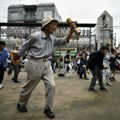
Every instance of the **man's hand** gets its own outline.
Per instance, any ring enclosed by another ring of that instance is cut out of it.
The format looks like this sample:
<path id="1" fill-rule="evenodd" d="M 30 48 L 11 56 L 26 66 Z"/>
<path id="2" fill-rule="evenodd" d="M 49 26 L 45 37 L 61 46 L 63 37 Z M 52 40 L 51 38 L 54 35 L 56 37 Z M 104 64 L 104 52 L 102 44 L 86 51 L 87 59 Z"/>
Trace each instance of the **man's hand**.
<path id="1" fill-rule="evenodd" d="M 86 65 L 83 65 L 83 68 L 86 69 Z"/>
<path id="2" fill-rule="evenodd" d="M 88 69 L 86 70 L 87 74 L 90 74 L 90 69 Z"/>
<path id="3" fill-rule="evenodd" d="M 71 23 L 70 26 L 72 34 L 74 32 L 75 24 L 76 23 Z"/>
<path id="4" fill-rule="evenodd" d="M 74 28 L 74 23 L 70 25 L 70 27 L 71 25 L 70 30 L 67 37 L 67 38 L 68 43 L 74 31 L 74 30 L 73 26 Z"/>

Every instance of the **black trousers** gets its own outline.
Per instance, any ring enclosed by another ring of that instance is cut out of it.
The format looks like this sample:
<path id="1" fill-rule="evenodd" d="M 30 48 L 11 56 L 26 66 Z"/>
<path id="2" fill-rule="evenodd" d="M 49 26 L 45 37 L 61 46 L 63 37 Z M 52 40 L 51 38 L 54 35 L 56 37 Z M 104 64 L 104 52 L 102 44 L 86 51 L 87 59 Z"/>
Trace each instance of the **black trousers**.
<path id="1" fill-rule="evenodd" d="M 101 70 L 100 71 L 99 67 L 96 66 L 94 69 L 93 71 L 92 69 L 92 77 L 93 75 L 90 86 L 89 85 L 89 89 L 92 88 L 94 88 L 96 84 L 97 79 L 98 79 L 100 87 L 100 88 L 104 88 L 103 82 L 103 78 Z"/>
<path id="2" fill-rule="evenodd" d="M 12 63 L 8 63 L 8 75 L 11 75 L 12 74 L 12 70 L 13 68 Z"/>
<path id="3" fill-rule="evenodd" d="M 18 80 L 18 76 L 21 69 L 22 68 L 18 65 L 13 65 L 14 74 L 13 79 L 13 80 L 17 81 Z"/>
<path id="4" fill-rule="evenodd" d="M 4 76 L 4 73 L 5 69 L 1 63 L 0 68 L 0 84 L 2 84 Z"/>
<path id="5" fill-rule="evenodd" d="M 79 72 L 80 76 L 81 79 L 83 74 L 85 79 L 87 78 L 86 71 L 83 67 L 78 68 L 81 70 L 79 70 L 80 74 Z"/>

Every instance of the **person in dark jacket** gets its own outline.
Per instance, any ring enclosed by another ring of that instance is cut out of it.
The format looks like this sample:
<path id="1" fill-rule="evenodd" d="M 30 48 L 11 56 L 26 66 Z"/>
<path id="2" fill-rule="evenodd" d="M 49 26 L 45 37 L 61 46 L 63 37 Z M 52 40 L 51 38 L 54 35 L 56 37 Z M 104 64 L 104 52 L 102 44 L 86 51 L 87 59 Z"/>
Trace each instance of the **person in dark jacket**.
<path id="1" fill-rule="evenodd" d="M 67 76 L 71 76 L 72 74 L 72 68 L 70 62 L 71 64 L 71 57 L 70 52 L 71 51 L 67 50 L 67 53 L 64 58 L 64 64 L 65 66 L 64 75 L 66 75 L 66 72 L 69 72 L 69 75 Z"/>
<path id="2" fill-rule="evenodd" d="M 101 70 L 106 68 L 103 66 L 103 59 L 105 55 L 109 50 L 110 49 L 106 46 L 101 46 L 100 50 L 92 53 L 90 55 L 87 66 L 87 71 L 89 68 L 92 72 L 92 76 L 93 76 L 89 87 L 89 91 L 96 92 L 98 92 L 94 89 L 97 79 L 99 80 L 100 90 L 102 91 L 106 91 L 108 90 L 104 87 L 103 83 L 103 79 Z"/>
<path id="3" fill-rule="evenodd" d="M 82 78 L 82 75 L 84 75 L 84 79 L 88 80 L 86 73 L 86 65 L 87 61 L 83 55 L 80 59 L 80 63 L 78 68 L 79 70 L 79 74 L 80 76 L 78 77 Z"/>
<path id="4" fill-rule="evenodd" d="M 112 81 L 116 81 L 115 77 L 117 68 L 119 65 L 119 64 L 116 57 L 117 56 L 117 52 L 116 49 L 112 49 L 111 52 L 112 53 L 109 61 L 110 63 L 111 76 L 110 79 Z"/>

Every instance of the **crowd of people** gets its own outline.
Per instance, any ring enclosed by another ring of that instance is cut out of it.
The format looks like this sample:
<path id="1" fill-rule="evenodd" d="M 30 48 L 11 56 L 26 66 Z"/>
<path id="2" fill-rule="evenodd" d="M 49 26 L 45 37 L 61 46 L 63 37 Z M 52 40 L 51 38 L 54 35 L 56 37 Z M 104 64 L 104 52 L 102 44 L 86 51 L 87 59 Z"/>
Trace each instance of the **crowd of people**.
<path id="1" fill-rule="evenodd" d="M 6 44 L 4 41 L 0 41 L 0 88 L 4 87 L 3 83 L 4 75 L 5 70 L 7 70 L 8 75 L 12 75 L 12 71 L 14 71 L 14 75 L 13 76 L 12 81 L 16 83 L 20 83 L 19 78 L 19 73 L 21 69 L 25 64 L 25 71 L 27 72 L 27 76 L 26 83 L 23 87 L 21 91 L 19 99 L 17 105 L 17 109 L 21 112 L 27 112 L 27 104 L 32 92 L 37 85 L 40 81 L 42 79 L 45 85 L 46 94 L 45 96 L 46 100 L 45 105 L 44 112 L 47 116 L 47 117 L 51 119 L 55 118 L 55 114 L 53 111 L 53 100 L 55 92 L 55 90 L 54 73 L 58 73 L 60 72 L 61 64 L 59 63 L 63 62 L 63 66 L 64 70 L 63 72 L 63 76 L 72 77 L 72 72 L 75 71 L 75 72 L 79 77 L 79 79 L 82 79 L 89 80 L 88 74 L 92 74 L 92 78 L 89 86 L 88 89 L 91 92 L 98 92 L 95 90 L 95 86 L 98 80 L 100 86 L 100 90 L 103 91 L 107 92 L 108 91 L 105 87 L 103 81 L 103 77 L 105 77 L 107 85 L 112 86 L 112 81 L 116 81 L 115 74 L 116 76 L 116 72 L 120 70 L 120 55 L 115 48 L 111 48 L 109 45 L 101 46 L 100 50 L 96 51 L 93 52 L 89 54 L 84 50 L 79 51 L 76 57 L 72 57 L 69 50 L 67 50 L 66 54 L 62 59 L 56 58 L 54 54 L 53 55 L 54 46 L 60 46 L 68 43 L 70 38 L 72 35 L 74 31 L 72 25 L 68 35 L 66 37 L 62 38 L 56 38 L 50 35 L 55 31 L 58 24 L 58 21 L 50 17 L 46 17 L 48 18 L 43 19 L 41 32 L 38 32 L 33 34 L 29 36 L 20 48 L 16 47 L 14 50 L 10 51 L 6 48 Z"/>
<path id="2" fill-rule="evenodd" d="M 114 48 L 113 48 L 109 45 L 103 45 L 105 46 L 101 46 L 100 50 L 96 51 L 94 51 L 91 53 L 90 54 L 84 50 L 83 51 L 81 50 L 76 57 L 72 60 L 71 61 L 73 66 L 72 67 L 76 72 L 80 79 L 83 78 L 81 79 L 89 80 L 88 75 L 89 74 L 91 73 L 92 75 L 93 76 L 89 87 L 88 90 L 93 92 L 97 92 L 94 88 L 97 82 L 98 83 L 99 83 L 101 92 L 102 91 L 106 91 L 108 90 L 104 87 L 103 80 L 104 78 L 106 81 L 106 85 L 111 86 L 112 86 L 112 81 L 116 81 L 116 80 L 115 76 L 118 71 L 119 74 L 120 68 L 120 53 Z M 70 54 L 69 55 L 67 54 L 66 56 L 69 56 Z M 70 62 L 69 63 L 70 65 Z"/>
<path id="3" fill-rule="evenodd" d="M 88 64 L 90 61 L 90 59 L 93 59 L 93 58 L 99 51 L 95 51 L 90 54 L 87 52 L 83 50 L 79 51 L 75 58 L 70 55 L 70 50 L 68 50 L 67 49 L 66 54 L 64 57 L 64 61 L 62 57 L 57 57 L 54 55 L 53 55 L 47 58 L 51 63 L 51 68 L 52 66 L 53 73 L 59 73 L 61 68 L 62 70 L 64 67 L 64 76 L 72 76 L 72 72 L 75 71 L 81 80 L 81 78 L 89 81 L 89 79 L 86 75 L 90 73 L 86 70 L 88 70 L 89 66 L 96 62 L 96 60 L 100 60 L 100 56 L 98 53 L 98 58 L 94 57 L 93 63 Z M 8 75 L 12 75 L 12 71 L 14 71 L 12 81 L 16 83 L 20 83 L 20 81 L 18 81 L 18 75 L 22 67 L 24 67 L 27 62 L 28 62 L 29 58 L 30 57 L 26 55 L 22 58 L 16 61 L 13 60 L 13 54 L 18 52 L 19 47 L 16 47 L 16 49 L 11 51 L 7 50 L 5 41 L 0 41 L 1 47 L 1 53 L 5 54 L 4 56 L 3 54 L 3 61 L 4 61 L 0 68 L 1 68 L 1 73 L 0 78 L 1 76 L 0 88 L 3 88 L 4 86 L 2 83 L 4 75 L 4 71 L 8 71 L 7 72 Z M 103 76 L 106 80 L 106 84 L 110 86 L 112 86 L 111 80 L 112 81 L 116 81 L 116 80 L 115 76 L 118 71 L 119 74 L 120 70 L 120 53 L 118 53 L 116 49 L 107 47 L 107 53 L 105 54 L 101 64 L 107 68 L 100 69 L 103 71 L 101 71 Z M 98 63 L 100 61 L 97 61 L 97 65 Z M 102 47 L 106 47 L 104 46 L 101 47 L 102 50 Z M 90 70 L 92 71 L 91 67 Z M 62 65 L 60 64 L 63 63 Z M 1 55 L 2 58 L 2 54 Z M 92 55 L 93 57 L 91 57 Z"/>

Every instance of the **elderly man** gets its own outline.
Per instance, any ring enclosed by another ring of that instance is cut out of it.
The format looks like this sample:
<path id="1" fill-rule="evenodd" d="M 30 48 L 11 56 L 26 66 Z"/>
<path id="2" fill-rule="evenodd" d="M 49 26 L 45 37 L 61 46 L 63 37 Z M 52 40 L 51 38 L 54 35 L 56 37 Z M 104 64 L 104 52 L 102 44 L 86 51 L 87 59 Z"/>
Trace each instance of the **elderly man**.
<path id="1" fill-rule="evenodd" d="M 45 85 L 45 86 L 46 96 L 45 94 L 46 102 L 44 112 L 47 116 L 47 117 L 51 119 L 55 118 L 55 115 L 53 111 L 53 100 L 55 92 L 55 87 L 54 76 L 50 63 L 51 62 L 47 60 L 48 56 L 52 54 L 54 50 L 54 46 L 59 46 L 64 45 L 68 43 L 71 36 L 73 32 L 73 25 L 71 25 L 71 28 L 69 33 L 66 37 L 62 38 L 56 38 L 52 35 L 55 30 L 56 30 L 58 23 L 59 22 L 51 17 L 47 17 L 43 19 L 42 24 L 41 32 L 37 32 L 31 35 L 27 38 L 25 42 L 21 47 L 21 48 L 14 58 L 14 60 L 16 60 L 20 58 L 22 55 L 23 57 L 26 51 L 27 51 L 30 58 L 27 64 L 25 69 L 27 73 L 27 77 L 26 84 L 24 85 L 20 95 L 19 101 L 17 105 L 17 109 L 21 112 L 27 112 L 27 110 L 26 106 L 30 97 L 32 92 L 37 85 L 40 81 L 42 79 Z"/>

